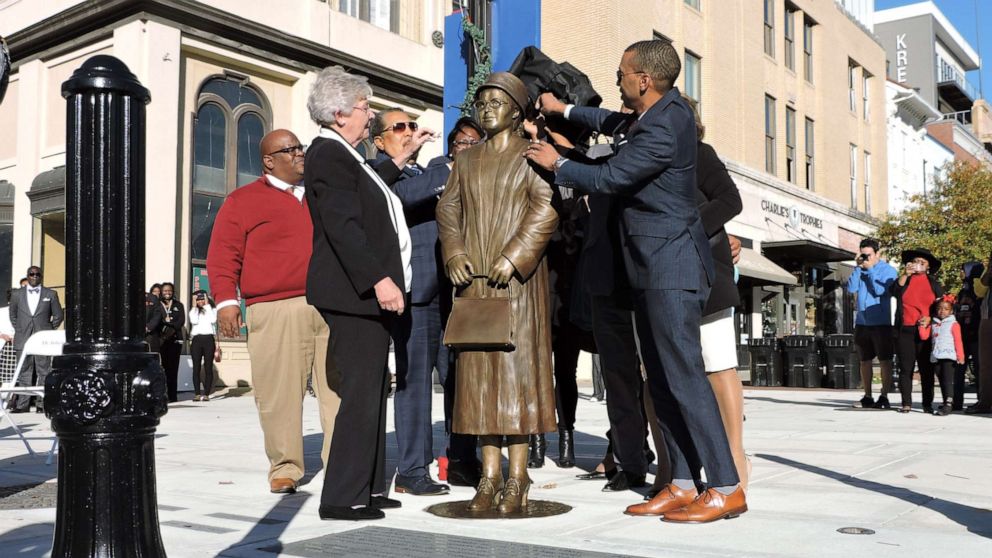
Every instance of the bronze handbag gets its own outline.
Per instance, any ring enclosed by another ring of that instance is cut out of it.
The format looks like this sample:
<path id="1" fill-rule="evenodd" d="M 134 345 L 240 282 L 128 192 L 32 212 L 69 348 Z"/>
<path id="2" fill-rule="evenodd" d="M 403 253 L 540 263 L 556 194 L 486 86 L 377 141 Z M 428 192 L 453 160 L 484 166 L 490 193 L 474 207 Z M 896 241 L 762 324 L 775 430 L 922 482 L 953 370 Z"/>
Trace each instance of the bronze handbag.
<path id="1" fill-rule="evenodd" d="M 495 297 L 453 296 L 452 309 L 446 325 L 443 343 L 451 349 L 466 351 L 497 350 L 509 351 L 515 348 L 513 341 L 511 299 L 508 285 L 506 297 Z M 473 275 L 473 280 L 488 278 L 484 275 Z"/>

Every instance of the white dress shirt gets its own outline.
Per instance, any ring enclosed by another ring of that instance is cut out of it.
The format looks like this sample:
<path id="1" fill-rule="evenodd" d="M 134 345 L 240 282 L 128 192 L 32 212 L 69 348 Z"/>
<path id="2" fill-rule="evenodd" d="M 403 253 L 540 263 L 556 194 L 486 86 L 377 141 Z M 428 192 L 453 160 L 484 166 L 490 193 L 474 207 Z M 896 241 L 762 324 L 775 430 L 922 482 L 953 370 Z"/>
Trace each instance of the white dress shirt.
<path id="1" fill-rule="evenodd" d="M 274 187 L 284 191 L 290 191 L 296 198 L 298 202 L 302 203 L 304 194 L 304 186 L 302 183 L 298 184 L 290 184 L 270 174 L 265 174 L 264 176 L 268 183 Z"/>
<path id="2" fill-rule="evenodd" d="M 202 315 L 199 310 L 195 305 L 189 310 L 189 322 L 192 326 L 190 332 L 191 337 L 199 335 L 205 335 L 214 336 L 214 325 L 216 322 L 216 311 L 208 304 L 204 305 Z"/>
<path id="3" fill-rule="evenodd" d="M 36 313 L 40 299 L 40 293 L 41 287 L 40 285 L 36 287 L 26 286 L 27 292 L 27 299 L 29 311 L 33 315 Z"/>

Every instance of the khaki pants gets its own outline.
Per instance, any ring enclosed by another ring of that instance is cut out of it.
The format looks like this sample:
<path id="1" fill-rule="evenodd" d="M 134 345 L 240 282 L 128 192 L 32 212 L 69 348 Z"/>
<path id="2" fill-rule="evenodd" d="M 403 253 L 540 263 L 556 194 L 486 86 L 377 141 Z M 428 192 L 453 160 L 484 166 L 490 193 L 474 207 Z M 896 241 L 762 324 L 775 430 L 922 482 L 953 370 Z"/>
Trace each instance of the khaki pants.
<path id="1" fill-rule="evenodd" d="M 251 363 L 253 390 L 264 437 L 265 450 L 270 462 L 269 480 L 276 478 L 301 479 L 305 474 L 303 448 L 302 412 L 308 377 L 312 374 L 312 384 L 318 398 L 320 419 L 324 435 L 321 456 L 326 467 L 336 416 L 340 402 L 338 395 L 330 389 L 325 371 L 329 329 L 317 310 L 307 304 L 304 296 L 284 300 L 255 303 L 247 308 L 248 347 Z"/>

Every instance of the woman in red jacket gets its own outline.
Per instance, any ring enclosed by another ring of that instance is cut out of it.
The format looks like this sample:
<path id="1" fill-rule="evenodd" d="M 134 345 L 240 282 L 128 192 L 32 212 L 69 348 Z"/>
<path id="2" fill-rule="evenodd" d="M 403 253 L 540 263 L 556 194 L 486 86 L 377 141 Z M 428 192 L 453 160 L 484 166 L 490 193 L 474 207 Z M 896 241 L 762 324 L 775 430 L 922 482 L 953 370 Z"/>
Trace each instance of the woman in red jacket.
<path id="1" fill-rule="evenodd" d="M 932 348 L 931 340 L 920 337 L 918 324 L 923 317 L 931 318 L 934 301 L 943 295 L 943 290 L 934 276 L 942 264 L 928 249 L 904 250 L 901 255 L 904 271 L 892 285 L 891 292 L 896 299 L 897 354 L 899 363 L 899 380 L 902 403 L 899 412 L 908 414 L 912 405 L 912 384 L 914 365 L 918 367 L 921 379 L 923 411 L 929 414 L 933 412 L 934 380 L 934 367 L 930 360 Z"/>

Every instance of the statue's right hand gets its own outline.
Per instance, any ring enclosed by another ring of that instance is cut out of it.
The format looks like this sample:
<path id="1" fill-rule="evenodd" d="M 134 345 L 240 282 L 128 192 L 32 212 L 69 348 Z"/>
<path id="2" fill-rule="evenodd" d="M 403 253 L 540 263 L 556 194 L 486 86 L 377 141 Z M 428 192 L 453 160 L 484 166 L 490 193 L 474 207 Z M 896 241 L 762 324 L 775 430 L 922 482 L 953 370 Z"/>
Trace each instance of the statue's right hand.
<path id="1" fill-rule="evenodd" d="M 233 338 L 238 337 L 241 324 L 240 305 L 229 305 L 219 310 L 217 314 L 217 321 L 218 327 L 222 336 L 228 338 Z"/>
<path id="2" fill-rule="evenodd" d="M 451 258 L 446 265 L 446 270 L 449 278 L 453 284 L 458 286 L 465 285 L 471 282 L 474 271 L 473 267 L 467 255 L 460 254 Z"/>

